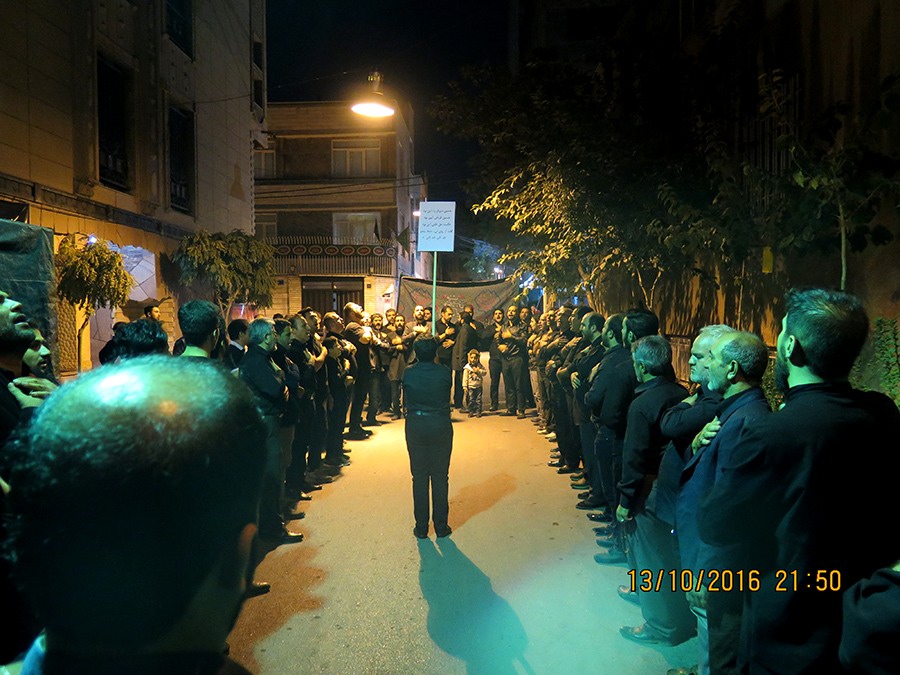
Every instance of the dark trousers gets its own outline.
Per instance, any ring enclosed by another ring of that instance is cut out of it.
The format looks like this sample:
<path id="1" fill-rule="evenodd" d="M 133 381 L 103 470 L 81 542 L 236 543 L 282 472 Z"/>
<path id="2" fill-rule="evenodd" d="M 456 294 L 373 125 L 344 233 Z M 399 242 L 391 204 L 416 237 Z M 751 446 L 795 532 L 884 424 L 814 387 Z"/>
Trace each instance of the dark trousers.
<path id="1" fill-rule="evenodd" d="M 483 396 L 482 387 L 478 387 L 467 389 L 468 407 L 468 411 L 470 415 L 482 414 L 483 405 L 482 400 Z"/>
<path id="2" fill-rule="evenodd" d="M 376 421 L 376 416 L 380 410 L 381 406 L 381 383 L 380 376 L 384 374 L 375 372 L 370 374 L 368 389 L 368 403 L 366 419 L 371 423 Z"/>
<path id="3" fill-rule="evenodd" d="M 401 399 L 402 387 L 401 381 L 397 380 L 390 381 L 391 393 L 391 410 L 393 415 L 398 417 L 402 415 Z"/>
<path id="4" fill-rule="evenodd" d="M 463 406 L 465 391 L 463 387 L 463 374 L 462 370 L 456 370 L 454 373 L 453 396 L 453 403 L 454 407 L 461 409 Z"/>
<path id="5" fill-rule="evenodd" d="M 521 382 L 525 404 L 526 407 L 530 408 L 535 407 L 535 395 L 532 387 L 528 362 L 528 358 L 524 356 L 523 360 Z"/>
<path id="6" fill-rule="evenodd" d="M 328 415 L 325 462 L 332 465 L 340 464 L 343 445 L 343 432 L 349 403 L 347 388 L 332 395 L 333 399 L 333 406 Z"/>
<path id="7" fill-rule="evenodd" d="M 675 645 L 688 639 L 696 632 L 696 621 L 683 592 L 679 589 L 673 593 L 671 579 L 668 575 L 659 589 L 648 592 L 638 591 L 642 614 L 647 625 Z M 680 564 L 671 525 L 659 519 L 652 513 L 639 509 L 634 516 L 634 525 L 629 536 L 629 547 L 633 553 L 636 570 L 664 570 L 664 574 L 671 570 L 680 570 Z"/>
<path id="8" fill-rule="evenodd" d="M 295 426 L 291 455 L 291 462 L 286 472 L 285 484 L 288 489 L 299 490 L 303 485 L 305 473 L 309 470 L 307 457 L 310 452 L 310 444 L 314 422 L 314 407 L 312 402 L 305 402 L 300 411 L 298 420 Z"/>
<path id="9" fill-rule="evenodd" d="M 595 446 L 596 428 L 592 422 L 583 416 L 582 423 L 578 425 L 580 438 L 584 471 L 584 475 L 589 484 L 593 498 L 598 499 L 605 499 L 602 484 L 600 480 L 596 459 L 595 450 Z"/>
<path id="10" fill-rule="evenodd" d="M 741 672 L 738 663 L 738 649 L 740 641 L 743 600 L 741 592 L 712 592 L 707 594 L 707 606 L 710 671 L 711 675 L 737 675 Z"/>
<path id="11" fill-rule="evenodd" d="M 279 536 L 284 528 L 281 500 L 283 485 L 282 452 L 282 436 L 279 416 L 263 416 L 266 427 L 266 437 L 264 451 L 266 455 L 266 460 L 259 505 L 259 529 L 262 534 L 270 536 Z"/>
<path id="12" fill-rule="evenodd" d="M 388 378 L 386 370 L 378 374 L 378 378 L 380 385 L 381 401 L 380 412 L 388 412 L 391 408 L 391 384 Z"/>
<path id="13" fill-rule="evenodd" d="M 351 430 L 358 430 L 362 428 L 361 425 L 365 401 L 369 391 L 370 375 L 367 371 L 364 376 L 361 369 L 358 374 L 358 378 L 352 387 L 352 394 L 350 410 L 349 426 Z"/>
<path id="14" fill-rule="evenodd" d="M 554 388 L 554 411 L 556 423 L 557 442 L 563 459 L 568 467 L 574 468 L 580 464 L 580 437 L 576 437 L 567 395 L 563 388 L 559 386 Z"/>
<path id="15" fill-rule="evenodd" d="M 525 408 L 524 394 L 521 381 L 522 377 L 522 365 L 523 359 L 520 357 L 502 358 L 502 372 L 505 389 L 507 411 L 511 413 L 524 412 Z"/>
<path id="16" fill-rule="evenodd" d="M 429 522 L 429 490 L 431 494 L 431 515 L 436 531 L 447 528 L 449 507 L 449 470 L 453 436 L 453 429 L 448 417 L 440 416 L 421 416 L 410 413 L 406 419 L 405 432 L 412 476 L 414 516 L 416 528 L 422 531 L 427 531 Z"/>
<path id="17" fill-rule="evenodd" d="M 617 439 L 613 430 L 606 427 L 599 427 L 595 439 L 595 461 L 601 484 L 604 497 L 609 508 L 609 513 L 614 513 L 618 503 L 617 485 L 621 477 L 621 442 Z"/>
<path id="18" fill-rule="evenodd" d="M 499 390 L 502 371 L 502 359 L 490 358 L 489 363 L 490 384 L 489 387 L 490 403 L 491 409 L 497 409 L 499 406 Z"/>

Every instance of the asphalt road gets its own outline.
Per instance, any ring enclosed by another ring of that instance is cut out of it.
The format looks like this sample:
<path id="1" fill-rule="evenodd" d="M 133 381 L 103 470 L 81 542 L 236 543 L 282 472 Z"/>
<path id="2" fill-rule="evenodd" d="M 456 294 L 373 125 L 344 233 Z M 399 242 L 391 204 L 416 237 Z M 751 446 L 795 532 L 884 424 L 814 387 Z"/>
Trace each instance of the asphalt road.
<path id="1" fill-rule="evenodd" d="M 232 657 L 256 673 L 430 673 L 540 673 L 635 675 L 665 673 L 668 668 L 696 663 L 696 639 L 674 648 L 635 645 L 620 637 L 618 627 L 643 623 L 639 609 L 618 598 L 615 587 L 628 582 L 625 566 L 598 566 L 592 559 L 598 549 L 586 514 L 573 508 L 577 499 L 567 477 L 546 466 L 551 445 L 530 421 L 492 415 L 473 420 L 454 412 L 454 444 L 450 476 L 450 538 L 418 540 L 413 536 L 411 484 L 402 420 L 383 425 L 366 441 L 350 443 L 352 464 L 336 482 L 314 493 L 313 501 L 302 503 L 308 517 L 291 525 L 292 530 L 305 533 L 305 542 L 272 550 L 257 570 L 257 578 L 272 583 L 271 593 L 248 601 L 229 640 Z"/>

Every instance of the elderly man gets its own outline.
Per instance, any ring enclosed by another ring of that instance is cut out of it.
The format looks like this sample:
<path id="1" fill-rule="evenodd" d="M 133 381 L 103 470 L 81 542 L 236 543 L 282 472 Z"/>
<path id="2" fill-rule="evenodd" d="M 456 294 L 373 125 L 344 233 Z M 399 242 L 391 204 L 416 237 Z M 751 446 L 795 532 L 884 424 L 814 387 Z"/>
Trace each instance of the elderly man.
<path id="1" fill-rule="evenodd" d="M 431 516 L 438 538 L 450 535 L 448 493 L 450 459 L 452 448 L 453 430 L 450 418 L 450 395 L 452 375 L 448 368 L 436 362 L 438 344 L 434 339 L 420 338 L 413 345 L 417 358 L 416 363 L 407 367 L 403 375 L 403 393 L 407 414 L 405 432 L 412 476 L 415 526 L 414 535 L 421 539 L 427 538 L 429 526 L 429 492 L 431 493 L 432 509 Z"/>
<path id="2" fill-rule="evenodd" d="M 790 290 L 785 297 L 785 315 L 778 338 L 775 378 L 786 399 L 784 407 L 756 424 L 743 427 L 727 460 L 719 465 L 720 477 L 697 511 L 700 538 L 718 547 L 742 542 L 747 547 L 743 568 L 758 572 L 759 589 L 745 589 L 739 666 L 751 672 L 839 673 L 838 647 L 841 635 L 841 596 L 840 592 L 879 568 L 894 565 L 898 556 L 896 537 L 887 535 L 896 531 L 896 478 L 885 450 L 885 439 L 900 438 L 900 412 L 889 398 L 880 393 L 856 391 L 846 381 L 868 335 L 868 318 L 860 301 L 850 294 L 822 289 Z M 835 532 L 853 532 L 852 543 L 835 544 Z"/>
<path id="3" fill-rule="evenodd" d="M 742 551 L 740 546 L 719 547 L 703 543 L 697 533 L 697 516 L 700 500 L 716 483 L 719 465 L 727 463 L 735 441 L 744 427 L 754 425 L 770 414 L 770 407 L 760 386 L 768 361 L 768 350 L 760 338 L 750 333 L 729 332 L 715 342 L 706 361 L 708 372 L 708 388 L 724 397 L 714 417 L 690 444 L 692 454 L 682 473 L 677 505 L 676 525 L 682 568 L 691 570 L 694 578 L 699 578 L 702 570 L 741 570 Z M 708 583 L 688 593 L 691 608 L 698 617 L 698 632 L 701 649 L 706 645 L 707 653 L 701 653 L 700 673 L 737 673 L 737 648 L 740 635 L 741 597 L 739 592 L 729 592 L 711 578 Z M 711 583 L 715 592 L 706 592 Z"/>
<path id="4" fill-rule="evenodd" d="M 245 595 L 264 457 L 257 451 L 267 432 L 251 393 L 235 377 L 205 361 L 156 356 L 135 359 L 88 373 L 50 397 L 24 435 L 9 448 L 11 471 L 11 542 L 15 574 L 47 630 L 26 655 L 24 673 L 248 673 L 223 655 L 225 640 L 238 615 Z"/>

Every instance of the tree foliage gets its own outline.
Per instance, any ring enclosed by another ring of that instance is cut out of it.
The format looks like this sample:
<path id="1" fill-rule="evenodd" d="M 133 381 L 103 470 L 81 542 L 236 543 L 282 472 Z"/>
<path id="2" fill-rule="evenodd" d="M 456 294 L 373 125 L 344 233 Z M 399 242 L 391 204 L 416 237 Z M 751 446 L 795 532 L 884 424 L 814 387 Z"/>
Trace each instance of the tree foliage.
<path id="1" fill-rule="evenodd" d="M 208 285 L 212 290 L 214 300 L 226 316 L 232 305 L 236 303 L 249 303 L 264 307 L 272 304 L 272 292 L 276 284 L 273 247 L 238 230 L 225 234 L 200 230 L 183 239 L 172 258 L 181 271 L 181 284 L 188 285 L 198 282 Z"/>
<path id="2" fill-rule="evenodd" d="M 80 354 L 83 334 L 96 310 L 101 307 L 115 307 L 123 305 L 128 299 L 134 280 L 126 270 L 121 254 L 110 249 L 106 241 L 94 238 L 81 237 L 84 243 L 80 247 L 74 234 L 69 234 L 62 239 L 55 257 L 58 297 L 85 312 L 85 318 L 77 332 L 78 353 Z"/>

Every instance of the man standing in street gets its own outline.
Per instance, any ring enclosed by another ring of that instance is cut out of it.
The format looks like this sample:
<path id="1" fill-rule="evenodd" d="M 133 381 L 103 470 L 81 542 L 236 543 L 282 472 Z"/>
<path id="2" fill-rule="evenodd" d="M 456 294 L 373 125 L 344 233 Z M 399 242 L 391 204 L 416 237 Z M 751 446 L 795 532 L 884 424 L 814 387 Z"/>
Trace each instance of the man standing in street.
<path id="1" fill-rule="evenodd" d="M 501 354 L 501 359 L 504 383 L 506 388 L 507 416 L 516 416 L 520 419 L 525 419 L 525 404 L 524 391 L 522 384 L 523 361 L 525 357 L 526 329 L 521 323 L 519 317 L 519 308 L 512 304 L 507 311 L 507 320 L 500 331 L 498 348 Z"/>
<path id="2" fill-rule="evenodd" d="M 362 422 L 365 401 L 369 392 L 369 385 L 371 378 L 371 361 L 370 344 L 372 340 L 371 327 L 363 325 L 363 310 L 358 304 L 350 302 L 344 306 L 344 327 L 342 336 L 353 345 L 355 349 L 356 371 L 350 407 L 348 438 L 359 440 L 363 440 L 372 434 L 363 429 Z"/>
<path id="3" fill-rule="evenodd" d="M 437 537 L 443 537 L 452 533 L 448 523 L 449 505 L 449 469 L 453 438 L 453 430 L 450 418 L 450 393 L 452 377 L 450 369 L 436 362 L 437 344 L 435 339 L 419 338 L 413 344 L 417 361 L 405 369 L 403 377 L 403 393 L 407 414 L 405 432 L 412 476 L 415 525 L 414 534 L 421 539 L 427 538 L 429 526 L 429 490 L 431 494 L 431 516 Z"/>
<path id="4" fill-rule="evenodd" d="M 499 390 L 502 373 L 502 355 L 499 349 L 500 341 L 500 334 L 503 328 L 504 314 L 503 309 L 497 308 L 493 312 L 492 323 L 484 328 L 482 343 L 488 343 L 490 384 L 489 388 L 490 396 L 490 404 L 489 411 L 494 412 L 499 409 Z"/>
<path id="5" fill-rule="evenodd" d="M 745 569 L 758 571 L 759 589 L 745 594 L 738 665 L 748 672 L 840 673 L 838 650 L 841 633 L 841 592 L 879 568 L 892 566 L 898 559 L 896 532 L 896 473 L 886 469 L 891 459 L 884 440 L 900 438 L 900 410 L 885 394 L 854 390 L 846 379 L 868 336 L 868 317 L 859 299 L 847 293 L 822 289 L 790 290 L 785 297 L 785 315 L 777 342 L 775 383 L 786 394 L 783 408 L 741 431 L 712 491 L 702 500 L 698 515 L 699 535 L 705 542 L 719 546 L 741 543 L 746 545 Z M 852 541 L 836 544 L 835 533 L 852 532 Z M 835 503 L 835 496 L 846 495 L 849 501 Z"/>
<path id="6" fill-rule="evenodd" d="M 480 322 L 474 319 L 474 306 L 468 303 L 463 308 L 460 314 L 460 319 L 457 324 L 458 333 L 453 347 L 451 368 L 454 372 L 454 382 L 453 405 L 458 409 L 462 409 L 465 390 L 462 384 L 462 378 L 463 370 L 468 362 L 468 354 L 473 349 L 480 350 L 481 337 L 484 327 Z"/>

